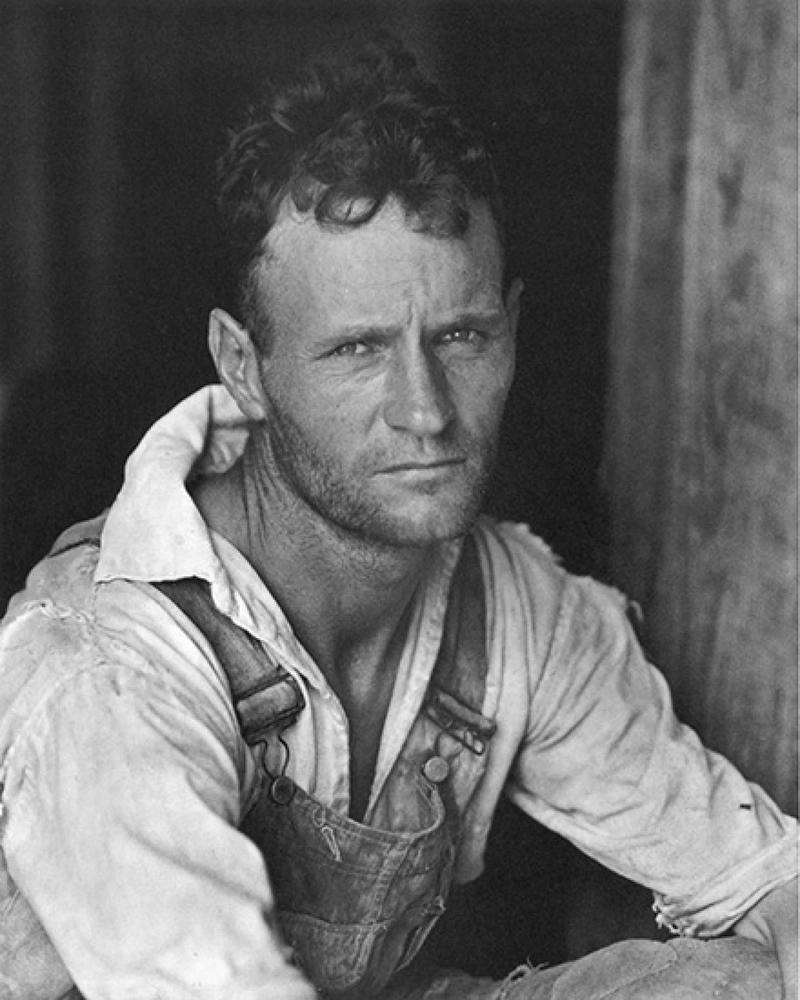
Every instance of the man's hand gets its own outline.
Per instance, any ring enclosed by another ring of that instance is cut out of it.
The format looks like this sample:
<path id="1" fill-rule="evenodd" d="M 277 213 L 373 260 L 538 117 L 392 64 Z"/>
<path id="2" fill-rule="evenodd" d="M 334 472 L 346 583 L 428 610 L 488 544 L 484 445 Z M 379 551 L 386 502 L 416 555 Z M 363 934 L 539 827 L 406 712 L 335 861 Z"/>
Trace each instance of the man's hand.
<path id="1" fill-rule="evenodd" d="M 783 981 L 784 997 L 788 1000 L 795 1000 L 798 996 L 798 879 L 774 889 L 740 919 L 733 929 L 736 934 L 753 939 L 773 949 L 777 955 Z"/>

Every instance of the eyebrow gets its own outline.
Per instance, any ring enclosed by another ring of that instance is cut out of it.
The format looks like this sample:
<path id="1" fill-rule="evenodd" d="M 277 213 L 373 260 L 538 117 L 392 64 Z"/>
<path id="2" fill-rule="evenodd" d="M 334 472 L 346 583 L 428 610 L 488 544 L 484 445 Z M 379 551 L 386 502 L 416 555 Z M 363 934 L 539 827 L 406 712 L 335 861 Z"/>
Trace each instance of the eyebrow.
<path id="1" fill-rule="evenodd" d="M 504 310 L 500 309 L 493 309 L 484 311 L 472 311 L 455 315 L 452 319 L 438 323 L 428 330 L 434 334 L 448 332 L 462 328 L 492 326 L 502 321 L 505 315 Z M 390 338 L 403 332 L 404 327 L 396 324 L 383 326 L 378 323 L 372 323 L 364 322 L 331 329 L 325 340 L 356 339 L 360 337 Z"/>

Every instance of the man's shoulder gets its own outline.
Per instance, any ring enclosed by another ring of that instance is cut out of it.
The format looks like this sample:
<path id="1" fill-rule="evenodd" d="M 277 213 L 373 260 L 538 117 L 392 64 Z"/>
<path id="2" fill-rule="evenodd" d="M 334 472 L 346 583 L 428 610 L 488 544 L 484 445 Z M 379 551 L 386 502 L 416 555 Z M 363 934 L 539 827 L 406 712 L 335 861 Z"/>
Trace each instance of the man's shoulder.
<path id="1" fill-rule="evenodd" d="M 7 747 L 17 729 L 57 695 L 66 678 L 77 675 L 97 658 L 93 638 L 94 570 L 100 549 L 97 541 L 102 525 L 102 517 L 70 527 L 60 536 L 49 552 L 29 573 L 24 588 L 12 598 L 5 616 L 0 623 L 0 751 Z"/>
<path id="2" fill-rule="evenodd" d="M 472 529 L 472 534 L 484 556 L 484 561 L 499 566 L 506 565 L 508 569 L 518 573 L 533 574 L 561 585 L 567 574 L 559 558 L 544 540 L 532 532 L 528 525 L 520 522 L 502 521 L 488 515 L 482 515 Z"/>
<path id="3" fill-rule="evenodd" d="M 473 535 L 479 552 L 487 605 L 491 610 L 490 619 L 513 627 L 520 635 L 520 641 L 528 641 L 525 636 L 535 635 L 546 646 L 556 625 L 570 576 L 547 544 L 532 532 L 526 524 L 499 520 L 483 515 L 474 526 Z"/>
<path id="4" fill-rule="evenodd" d="M 473 529 L 473 534 L 484 553 L 484 564 L 506 570 L 528 585 L 552 587 L 559 592 L 569 592 L 573 601 L 583 605 L 596 604 L 604 606 L 611 605 L 625 609 L 636 606 L 628 597 L 611 584 L 593 576 L 575 572 L 564 566 L 560 558 L 545 541 L 533 533 L 527 524 L 514 522 L 500 521 L 488 516 L 481 516 Z"/>
<path id="5" fill-rule="evenodd" d="M 99 557 L 100 539 L 105 518 L 105 513 L 94 518 L 74 524 L 59 535 L 48 553 L 29 572 L 24 587 L 11 599 L 4 624 L 16 618 L 23 609 L 35 604 L 46 606 L 50 604 L 83 611 L 91 600 L 94 570 Z"/>
<path id="6" fill-rule="evenodd" d="M 486 592 L 506 617 L 520 615 L 535 624 L 540 635 L 555 627 L 557 622 L 581 621 L 581 628 L 586 622 L 603 620 L 616 628 L 622 617 L 638 617 L 638 606 L 616 588 L 593 577 L 574 573 L 563 566 L 560 559 L 543 540 L 534 534 L 526 524 L 500 521 L 483 515 L 474 527 L 473 534 L 480 552 Z"/>
<path id="7" fill-rule="evenodd" d="M 129 673 L 128 667 L 137 668 L 141 674 L 142 659 L 124 631 L 129 619 L 125 618 L 125 608 L 130 602 L 130 585 L 125 582 L 126 591 L 104 601 L 100 599 L 96 577 L 104 515 L 70 526 L 59 536 L 48 553 L 29 573 L 24 588 L 12 597 L 0 628 L 0 732 L 11 705 L 15 714 L 29 714 L 39 702 L 44 703 L 66 684 L 86 673 Z"/>
<path id="8" fill-rule="evenodd" d="M 107 510 L 94 517 L 76 523 L 67 528 L 57 537 L 48 554 L 47 558 L 54 558 L 71 551 L 75 551 L 82 548 L 86 551 L 91 550 L 99 550 L 102 533 L 108 514 Z"/>
<path id="9" fill-rule="evenodd" d="M 104 522 L 103 516 L 72 526 L 57 539 L 47 556 L 30 571 L 25 588 L 14 597 L 0 626 L 0 757 L 17 732 L 39 713 L 55 718 L 69 698 L 72 712 L 78 704 L 91 711 L 111 695 L 124 691 L 132 704 L 150 705 L 155 697 L 200 706 L 207 717 L 223 715 L 227 726 L 230 714 L 222 668 L 218 667 L 193 627 L 188 626 L 179 610 L 153 587 L 134 578 L 105 581 L 97 576 Z"/>

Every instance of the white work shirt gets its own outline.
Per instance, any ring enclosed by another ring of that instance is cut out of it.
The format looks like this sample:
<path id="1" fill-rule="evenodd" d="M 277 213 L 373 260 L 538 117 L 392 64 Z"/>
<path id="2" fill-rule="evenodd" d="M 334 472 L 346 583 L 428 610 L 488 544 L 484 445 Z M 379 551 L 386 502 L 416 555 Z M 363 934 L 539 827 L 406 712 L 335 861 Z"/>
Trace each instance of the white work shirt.
<path id="1" fill-rule="evenodd" d="M 308 705 L 286 736 L 290 751 L 287 772 L 300 786 L 337 811 L 349 811 L 348 724 L 341 705 L 267 588 L 244 557 L 204 523 L 186 488 L 188 478 L 225 471 L 241 456 L 249 427 L 226 391 L 217 385 L 197 392 L 151 428 L 127 464 L 124 486 L 102 525 L 102 548 L 69 544 L 84 528 L 61 537 L 61 554 L 41 562 L 11 605 L 0 635 L 0 778 L 3 782 L 0 889 L 0 951 L 22 940 L 35 961 L 59 967 L 48 938 L 72 978 L 92 1000 L 292 1000 L 316 995 L 287 962 L 275 933 L 273 898 L 261 854 L 237 828 L 254 794 L 258 764 L 239 732 L 224 670 L 204 637 L 148 581 L 196 576 L 207 581 L 216 606 L 259 639 L 300 684 Z M 592 580 L 569 576 L 527 528 L 483 518 L 474 529 L 486 587 L 488 670 L 484 713 L 497 721 L 485 772 L 463 811 L 464 835 L 457 873 L 463 881 L 480 873 L 487 832 L 500 794 L 607 866 L 654 889 L 661 919 L 684 934 L 716 935 L 730 926 L 767 892 L 796 874 L 796 822 L 674 718 L 663 677 L 646 662 L 627 622 L 624 597 Z M 365 822 L 380 823 L 385 782 L 422 704 L 442 633 L 448 588 L 461 543 L 442 544 L 419 588 L 386 722 Z"/>

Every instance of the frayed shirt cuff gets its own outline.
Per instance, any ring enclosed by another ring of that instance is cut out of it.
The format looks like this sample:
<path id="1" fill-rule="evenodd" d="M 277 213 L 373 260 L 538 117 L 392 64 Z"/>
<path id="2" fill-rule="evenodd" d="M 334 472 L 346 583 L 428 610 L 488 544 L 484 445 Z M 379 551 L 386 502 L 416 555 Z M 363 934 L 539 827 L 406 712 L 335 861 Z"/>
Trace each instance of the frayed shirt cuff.
<path id="1" fill-rule="evenodd" d="M 798 839 L 796 831 L 763 850 L 756 856 L 726 871 L 723 876 L 705 886 L 691 897 L 675 898 L 655 891 L 653 907 L 656 924 L 674 934 L 686 937 L 715 937 L 727 931 L 753 907 L 772 890 L 792 880 L 798 873 Z"/>

